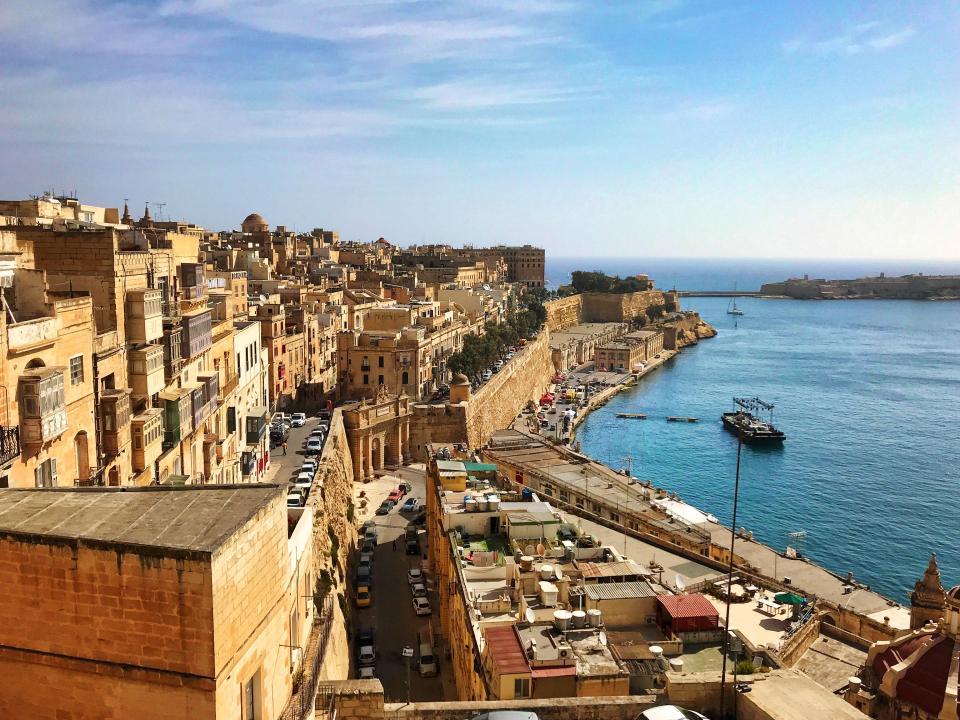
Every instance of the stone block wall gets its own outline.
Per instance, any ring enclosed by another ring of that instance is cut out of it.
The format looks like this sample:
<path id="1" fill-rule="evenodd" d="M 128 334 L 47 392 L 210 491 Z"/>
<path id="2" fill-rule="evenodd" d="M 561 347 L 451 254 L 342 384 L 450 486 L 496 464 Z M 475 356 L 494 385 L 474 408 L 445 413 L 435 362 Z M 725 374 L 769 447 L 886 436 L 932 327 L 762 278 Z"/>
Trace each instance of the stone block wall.
<path id="1" fill-rule="evenodd" d="M 544 304 L 547 313 L 546 326 L 552 333 L 582 323 L 582 296 L 578 294 L 550 301 Z"/>
<path id="2" fill-rule="evenodd" d="M 452 443 L 467 442 L 468 410 L 468 403 L 420 404 L 412 406 L 413 415 L 410 425 L 409 453 L 414 461 L 426 461 L 426 446 L 431 443 Z"/>
<path id="3" fill-rule="evenodd" d="M 583 322 L 620 322 L 644 324 L 655 319 L 663 312 L 673 311 L 679 307 L 674 293 L 658 291 L 643 291 L 632 293 L 581 293 L 583 309 L 582 314 Z"/>
<path id="4" fill-rule="evenodd" d="M 495 431 L 507 428 L 529 400 L 537 401 L 546 388 L 553 374 L 554 370 L 549 342 L 549 331 L 545 329 L 537 338 L 516 355 L 473 396 L 468 406 L 467 423 L 467 441 L 470 448 L 477 448 L 485 444 Z"/>

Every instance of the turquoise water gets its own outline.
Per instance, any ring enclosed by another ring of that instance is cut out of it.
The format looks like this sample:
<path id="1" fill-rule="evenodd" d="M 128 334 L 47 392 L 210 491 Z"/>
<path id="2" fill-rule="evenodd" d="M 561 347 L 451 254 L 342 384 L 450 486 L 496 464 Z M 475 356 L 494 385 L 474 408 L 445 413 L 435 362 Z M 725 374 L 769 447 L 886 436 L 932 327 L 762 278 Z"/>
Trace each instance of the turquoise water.
<path id="1" fill-rule="evenodd" d="M 901 601 L 925 568 L 930 551 L 938 552 L 945 585 L 960 583 L 960 302 L 864 301 L 829 302 L 747 299 L 737 301 L 746 314 L 737 319 L 726 314 L 727 299 L 691 298 L 682 301 L 718 329 L 719 336 L 694 346 L 591 415 L 577 432 L 584 452 L 617 468 L 631 455 L 635 475 L 679 493 L 681 498 L 730 523 L 737 440 L 723 430 L 718 415 L 730 408 L 733 395 L 757 395 L 776 404 L 774 420 L 789 436 L 782 449 L 744 448 L 738 524 L 752 530 L 758 539 L 781 550 L 794 542 L 787 533 L 807 531 L 800 550 L 839 574 L 853 571 L 857 580 Z M 616 419 L 616 412 L 645 412 L 651 417 L 645 421 Z M 667 423 L 665 415 L 698 416 L 699 424 Z M 642 271 L 618 265 L 621 273 Z"/>

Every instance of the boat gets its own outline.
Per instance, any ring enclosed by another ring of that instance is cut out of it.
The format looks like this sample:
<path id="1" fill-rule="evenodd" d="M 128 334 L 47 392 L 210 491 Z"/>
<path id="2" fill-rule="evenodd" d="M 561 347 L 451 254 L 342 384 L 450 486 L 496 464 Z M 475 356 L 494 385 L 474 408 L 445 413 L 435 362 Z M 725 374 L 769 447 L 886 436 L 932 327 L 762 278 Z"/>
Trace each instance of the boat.
<path id="1" fill-rule="evenodd" d="M 647 415 L 643 413 L 627 413 L 617 413 L 616 416 L 618 418 L 643 419 L 647 419 Z"/>
<path id="2" fill-rule="evenodd" d="M 681 422 L 694 423 L 699 421 L 699 419 L 695 417 L 683 416 L 667 416 L 667 420 L 671 422 Z"/>
<path id="3" fill-rule="evenodd" d="M 744 312 L 740 309 L 738 307 L 736 303 L 736 296 L 734 295 L 728 305 L 727 314 L 738 316 L 744 315 Z M 734 293 L 736 293 L 736 281 L 734 284 Z"/>
<path id="4" fill-rule="evenodd" d="M 745 442 L 751 443 L 768 444 L 782 443 L 786 437 L 785 433 L 774 426 L 772 420 L 773 404 L 765 402 L 759 398 L 740 398 L 733 398 L 735 410 L 721 415 L 722 422 L 727 430 L 741 438 Z M 764 421 L 758 414 L 764 410 L 770 412 L 769 421 Z"/>

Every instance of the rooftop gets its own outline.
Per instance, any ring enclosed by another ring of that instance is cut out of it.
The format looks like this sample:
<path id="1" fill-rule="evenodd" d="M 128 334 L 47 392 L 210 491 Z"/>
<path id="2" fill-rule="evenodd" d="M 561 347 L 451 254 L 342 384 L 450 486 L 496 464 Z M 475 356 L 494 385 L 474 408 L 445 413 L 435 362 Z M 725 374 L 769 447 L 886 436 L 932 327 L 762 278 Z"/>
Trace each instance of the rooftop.
<path id="1" fill-rule="evenodd" d="M 278 485 L 221 485 L 178 488 L 154 487 L 111 489 L 0 489 L 0 533 L 42 539 L 63 539 L 207 553 L 215 551 L 228 538 L 284 491 Z"/>

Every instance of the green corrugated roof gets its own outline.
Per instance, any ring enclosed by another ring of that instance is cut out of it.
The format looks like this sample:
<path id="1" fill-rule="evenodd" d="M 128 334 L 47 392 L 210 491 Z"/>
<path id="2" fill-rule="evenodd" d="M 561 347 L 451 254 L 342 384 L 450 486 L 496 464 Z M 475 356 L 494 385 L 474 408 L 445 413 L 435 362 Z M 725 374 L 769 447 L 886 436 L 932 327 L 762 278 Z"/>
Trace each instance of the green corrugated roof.
<path id="1" fill-rule="evenodd" d="M 497 472 L 497 465 L 489 463 L 479 463 L 467 462 L 463 465 L 468 472 Z"/>

